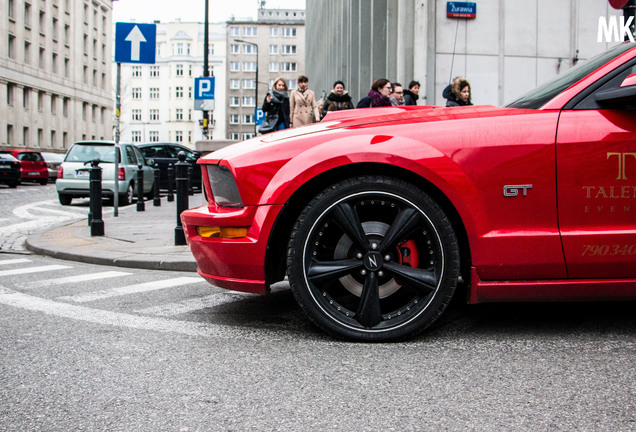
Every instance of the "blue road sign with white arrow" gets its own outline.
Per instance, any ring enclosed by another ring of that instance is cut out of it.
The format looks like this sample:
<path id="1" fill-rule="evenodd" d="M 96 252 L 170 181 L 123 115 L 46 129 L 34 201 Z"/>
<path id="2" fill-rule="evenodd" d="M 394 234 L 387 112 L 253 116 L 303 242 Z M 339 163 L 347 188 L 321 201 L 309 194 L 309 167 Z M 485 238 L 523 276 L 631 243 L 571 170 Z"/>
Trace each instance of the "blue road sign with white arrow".
<path id="1" fill-rule="evenodd" d="M 154 64 L 156 51 L 156 24 L 149 24 L 127 23 L 117 22 L 115 32 L 115 63 L 135 63 Z"/>

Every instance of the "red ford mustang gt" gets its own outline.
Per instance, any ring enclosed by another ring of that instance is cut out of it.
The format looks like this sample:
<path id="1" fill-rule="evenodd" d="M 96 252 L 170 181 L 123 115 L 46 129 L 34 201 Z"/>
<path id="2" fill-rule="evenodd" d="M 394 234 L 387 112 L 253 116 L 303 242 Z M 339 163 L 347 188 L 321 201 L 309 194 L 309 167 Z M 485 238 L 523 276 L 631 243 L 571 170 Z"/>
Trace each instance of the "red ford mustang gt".
<path id="1" fill-rule="evenodd" d="M 199 273 L 212 283 L 227 289 L 265 294 L 272 283 L 288 278 L 294 297 L 314 324 L 333 335 L 352 340 L 391 340 L 412 335 L 431 325 L 442 313 L 460 285 L 469 303 L 501 301 L 552 301 L 636 298 L 636 44 L 619 45 L 505 107 L 483 106 L 452 108 L 428 107 L 398 107 L 351 110 L 328 115 L 321 123 L 265 135 L 219 150 L 201 160 L 208 205 L 181 213 L 188 243 L 197 261 Z"/>

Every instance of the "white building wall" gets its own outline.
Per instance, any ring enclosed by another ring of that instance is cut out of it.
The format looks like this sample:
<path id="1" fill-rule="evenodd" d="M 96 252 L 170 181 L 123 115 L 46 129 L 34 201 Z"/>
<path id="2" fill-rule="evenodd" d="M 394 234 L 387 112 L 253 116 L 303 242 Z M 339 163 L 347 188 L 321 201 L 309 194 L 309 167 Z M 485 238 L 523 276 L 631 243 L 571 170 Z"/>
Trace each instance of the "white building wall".
<path id="1" fill-rule="evenodd" d="M 0 34 L 2 38 L 0 48 L 0 147 L 24 147 L 64 152 L 73 142 L 83 139 L 111 139 L 113 120 L 112 113 L 113 101 L 111 97 L 112 29 L 112 2 L 105 0 L 41 0 L 37 1 L 13 0 L 0 0 Z"/>
<path id="2" fill-rule="evenodd" d="M 194 110 L 194 79 L 203 75 L 204 43 L 204 24 L 191 22 L 157 23 L 157 47 L 156 64 L 150 65 L 122 64 L 122 107 L 120 123 L 121 141 L 136 142 L 148 142 L 152 140 L 163 142 L 179 142 L 191 148 L 195 148 L 195 142 L 204 139 L 199 122 L 202 117 L 202 111 Z M 225 107 L 226 103 L 225 90 L 225 24 L 209 24 L 209 44 L 212 48 L 208 60 L 210 71 L 215 77 L 215 107 L 211 132 L 213 139 L 225 139 Z M 140 89 L 141 99 L 132 99 L 132 93 L 135 88 Z M 159 120 L 151 120 L 151 110 L 159 110 Z M 141 120 L 133 120 L 133 110 L 141 111 Z M 151 98 L 151 89 L 159 89 L 159 98 Z M 159 77 L 151 77 L 152 68 L 159 68 Z M 141 69 L 141 77 L 132 76 L 136 66 Z M 182 119 L 177 119 L 177 110 L 181 110 Z M 177 65 L 181 66 L 182 75 L 177 74 Z M 182 96 L 177 96 L 177 88 L 181 88 Z M 178 53 L 179 45 L 183 51 Z"/>

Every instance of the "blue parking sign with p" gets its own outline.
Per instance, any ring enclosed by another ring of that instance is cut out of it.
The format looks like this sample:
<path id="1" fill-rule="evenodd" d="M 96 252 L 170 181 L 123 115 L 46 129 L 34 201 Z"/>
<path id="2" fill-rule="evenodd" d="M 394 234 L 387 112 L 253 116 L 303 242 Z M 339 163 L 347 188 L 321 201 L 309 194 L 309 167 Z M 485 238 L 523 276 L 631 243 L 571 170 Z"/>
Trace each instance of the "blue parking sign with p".
<path id="1" fill-rule="evenodd" d="M 255 125 L 259 126 L 262 125 L 265 115 L 265 114 L 261 108 L 256 108 L 255 111 Z"/>

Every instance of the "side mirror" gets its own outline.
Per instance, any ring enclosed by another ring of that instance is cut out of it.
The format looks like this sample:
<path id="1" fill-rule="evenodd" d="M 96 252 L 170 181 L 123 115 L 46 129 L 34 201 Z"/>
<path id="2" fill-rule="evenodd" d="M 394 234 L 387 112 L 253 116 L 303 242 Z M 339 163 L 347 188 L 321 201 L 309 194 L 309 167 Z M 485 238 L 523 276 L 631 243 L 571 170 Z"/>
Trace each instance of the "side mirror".
<path id="1" fill-rule="evenodd" d="M 200 152 L 197 151 L 193 152 L 193 155 L 195 159 L 198 159 L 203 156 L 202 155 Z"/>
<path id="2" fill-rule="evenodd" d="M 629 75 L 624 79 L 619 88 L 600 91 L 595 95 L 595 100 L 599 105 L 610 108 L 629 108 L 636 107 L 636 73 Z"/>
<path id="3" fill-rule="evenodd" d="M 154 167 L 155 164 L 154 159 L 151 158 L 147 158 L 146 161 L 146 165 L 151 166 L 149 167 Z"/>

